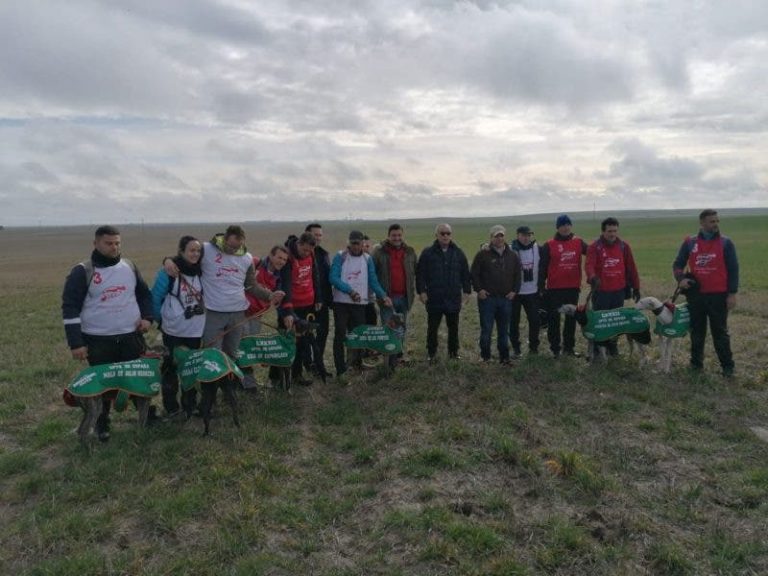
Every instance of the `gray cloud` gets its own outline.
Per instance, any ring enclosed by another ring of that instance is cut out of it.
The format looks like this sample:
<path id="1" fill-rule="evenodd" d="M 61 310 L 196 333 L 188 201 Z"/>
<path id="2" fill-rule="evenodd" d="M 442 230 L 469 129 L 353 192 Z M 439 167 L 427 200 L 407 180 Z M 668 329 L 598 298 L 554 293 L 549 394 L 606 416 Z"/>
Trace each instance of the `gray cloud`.
<path id="1" fill-rule="evenodd" d="M 764 203 L 768 169 L 759 145 L 768 125 L 768 5 L 748 1 L 699 3 L 695 12 L 675 3 L 605 3 L 592 11 L 573 1 L 349 1 L 327 4 L 305 0 L 122 2 L 73 1 L 60 5 L 34 0 L 0 2 L 0 144 L 5 152 L 0 167 L 0 210 L 8 222 L 75 222 L 110 218 L 119 205 L 121 218 L 180 220 L 239 218 L 246 204 L 255 218 L 415 216 L 590 209 L 594 201 L 627 208 L 716 199 L 736 205 Z"/>

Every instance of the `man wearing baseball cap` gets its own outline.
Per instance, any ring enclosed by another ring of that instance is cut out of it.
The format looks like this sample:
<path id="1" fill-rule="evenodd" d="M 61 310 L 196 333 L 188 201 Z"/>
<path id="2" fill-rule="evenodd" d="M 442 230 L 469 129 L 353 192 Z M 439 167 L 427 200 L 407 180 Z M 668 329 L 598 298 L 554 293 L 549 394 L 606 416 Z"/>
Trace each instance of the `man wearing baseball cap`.
<path id="1" fill-rule="evenodd" d="M 543 295 L 545 305 L 548 311 L 548 320 L 547 335 L 551 351 L 556 358 L 562 353 L 576 357 L 575 344 L 576 319 L 571 316 L 565 318 L 561 341 L 559 308 L 564 304 L 578 304 L 582 278 L 583 261 L 588 249 L 586 242 L 572 233 L 572 222 L 568 214 L 561 214 L 556 220 L 556 234 L 541 247 L 538 284 L 539 293 Z"/>
<path id="2" fill-rule="evenodd" d="M 330 279 L 333 291 L 334 331 L 333 352 L 337 378 L 342 383 L 346 382 L 347 361 L 344 344 L 348 332 L 360 325 L 365 324 L 365 307 L 369 300 L 369 293 L 373 292 L 382 302 L 384 306 L 391 307 L 392 303 L 377 278 L 372 258 L 363 251 L 363 242 L 365 235 L 360 231 L 352 230 L 349 235 L 347 249 L 336 253 L 331 266 Z M 360 350 L 350 350 L 350 364 L 357 368 L 361 365 Z"/>
<path id="3" fill-rule="evenodd" d="M 509 335 L 514 356 L 520 356 L 521 352 L 520 330 L 521 310 L 524 308 L 529 328 L 528 335 L 529 354 L 538 354 L 540 324 L 539 313 L 538 280 L 538 268 L 540 260 L 540 249 L 533 236 L 533 232 L 529 226 L 523 225 L 518 227 L 516 231 L 517 237 L 511 244 L 511 249 L 516 252 L 520 260 L 521 272 L 521 285 L 520 290 L 512 303 L 512 312 Z"/>
<path id="4" fill-rule="evenodd" d="M 481 358 L 484 363 L 491 360 L 491 343 L 494 321 L 497 328 L 497 347 L 501 364 L 509 364 L 510 360 L 508 331 L 512 310 L 512 302 L 520 288 L 521 280 L 520 262 L 517 253 L 511 250 L 505 239 L 506 229 L 500 225 L 495 225 L 490 230 L 490 241 L 488 249 L 482 249 L 476 254 L 471 267 L 472 286 L 477 293 L 481 332 L 480 339 Z"/>

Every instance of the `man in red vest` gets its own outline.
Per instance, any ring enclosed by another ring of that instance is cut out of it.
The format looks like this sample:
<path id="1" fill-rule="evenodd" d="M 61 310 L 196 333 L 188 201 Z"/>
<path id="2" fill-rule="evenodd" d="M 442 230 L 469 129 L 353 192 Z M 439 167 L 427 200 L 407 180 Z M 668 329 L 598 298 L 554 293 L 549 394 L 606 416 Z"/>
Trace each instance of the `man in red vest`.
<path id="1" fill-rule="evenodd" d="M 307 320 L 323 307 L 323 303 L 318 265 L 316 265 L 314 252 L 316 244 L 313 232 L 304 232 L 298 238 L 290 237 L 286 244 L 289 251 L 289 260 L 286 268 L 290 276 L 291 289 L 290 300 L 285 306 L 299 320 Z M 311 343 L 307 336 L 297 337 L 296 355 L 292 368 L 292 377 L 294 382 L 300 385 L 312 385 L 312 379 L 302 377 L 303 368 L 311 366 L 312 358 Z"/>
<path id="2" fill-rule="evenodd" d="M 583 240 L 572 233 L 572 222 L 568 215 L 562 214 L 556 220 L 557 233 L 540 248 L 539 289 L 548 312 L 547 336 L 553 356 L 559 357 L 561 352 L 560 316 L 558 309 L 564 304 L 578 304 L 582 278 L 582 269 L 583 257 L 587 251 L 587 245 Z M 565 319 L 562 335 L 562 352 L 567 355 L 578 356 L 574 349 L 575 341 L 576 321 L 574 317 L 568 315 Z"/>
<path id="3" fill-rule="evenodd" d="M 701 212 L 699 216 L 700 229 L 697 235 L 686 237 L 673 264 L 673 272 L 680 288 L 686 290 L 690 315 L 691 343 L 690 367 L 697 371 L 703 370 L 703 359 L 708 320 L 711 327 L 713 342 L 724 376 L 733 377 L 734 365 L 727 326 L 728 311 L 735 307 L 739 280 L 739 266 L 735 248 L 731 239 L 720 234 L 718 213 L 710 208 Z"/>
<path id="4" fill-rule="evenodd" d="M 623 307 L 625 299 L 631 296 L 637 302 L 640 298 L 639 276 L 630 245 L 618 237 L 619 223 L 616 218 L 610 217 L 602 221 L 601 226 L 602 235 L 588 247 L 586 262 L 586 274 L 588 282 L 592 288 L 592 304 L 594 310 L 609 310 Z M 605 347 L 611 356 L 618 355 L 616 339 L 595 345 Z"/>

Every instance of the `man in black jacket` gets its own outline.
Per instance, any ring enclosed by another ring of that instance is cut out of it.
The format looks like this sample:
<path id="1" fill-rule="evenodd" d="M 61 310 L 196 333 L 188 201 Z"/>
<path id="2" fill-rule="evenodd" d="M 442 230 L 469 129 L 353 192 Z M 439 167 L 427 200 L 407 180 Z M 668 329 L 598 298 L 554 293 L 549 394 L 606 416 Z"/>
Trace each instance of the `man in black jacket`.
<path id="1" fill-rule="evenodd" d="M 73 358 L 95 365 L 134 360 L 140 357 L 146 348 L 143 335 L 150 327 L 153 317 L 151 292 L 133 263 L 121 257 L 121 238 L 119 230 L 112 226 L 101 226 L 95 231 L 94 250 L 88 260 L 73 267 L 66 280 L 62 296 L 62 315 L 67 339 Z M 110 400 L 104 400 L 101 413 L 96 424 L 98 439 L 105 443 L 109 438 L 109 424 Z"/>
<path id="2" fill-rule="evenodd" d="M 458 333 L 459 314 L 462 306 L 467 300 L 471 292 L 469 267 L 465 254 L 452 240 L 452 230 L 449 224 L 439 224 L 436 228 L 435 235 L 436 239 L 433 244 L 422 251 L 417 263 L 416 287 L 420 300 L 426 307 L 428 323 L 427 334 L 427 349 L 429 360 L 433 362 L 438 348 L 437 336 L 442 317 L 445 316 L 448 329 L 448 354 L 450 358 L 458 359 L 459 342 Z"/>
<path id="3" fill-rule="evenodd" d="M 319 284 L 322 302 L 322 307 L 314 313 L 318 326 L 315 337 L 316 343 L 317 358 L 313 358 L 313 367 L 316 373 L 322 377 L 330 375 L 325 368 L 324 355 L 329 332 L 330 309 L 333 305 L 333 297 L 330 276 L 331 260 L 328 252 L 321 246 L 323 238 L 323 230 L 321 224 L 314 222 L 306 225 L 305 232 L 311 232 L 315 239 L 315 262 L 319 278 Z"/>

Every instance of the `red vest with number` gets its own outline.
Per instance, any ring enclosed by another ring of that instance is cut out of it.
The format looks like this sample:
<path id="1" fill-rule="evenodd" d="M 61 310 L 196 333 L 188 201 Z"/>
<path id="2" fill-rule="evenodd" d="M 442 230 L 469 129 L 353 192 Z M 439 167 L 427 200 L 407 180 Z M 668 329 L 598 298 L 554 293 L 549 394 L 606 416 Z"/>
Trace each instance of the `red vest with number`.
<path id="1" fill-rule="evenodd" d="M 724 258 L 723 242 L 720 235 L 708 241 L 698 236 L 693 241 L 689 236 L 688 241 L 692 243 L 688 261 L 689 269 L 699 284 L 700 293 L 724 293 L 728 291 L 727 276 L 727 270 Z"/>
<path id="2" fill-rule="evenodd" d="M 563 241 L 551 238 L 547 243 L 550 256 L 547 275 L 547 288 L 552 289 L 581 288 L 581 272 L 582 240 L 575 236 L 568 240 Z"/>
<path id="3" fill-rule="evenodd" d="M 302 308 L 314 305 L 314 290 L 313 273 L 314 259 L 311 254 L 305 258 L 301 259 L 291 256 L 292 263 L 291 294 L 291 302 L 295 308 Z"/>
<path id="4" fill-rule="evenodd" d="M 624 257 L 624 243 L 620 240 L 615 241 L 612 245 L 601 240 L 597 240 L 596 250 L 597 264 L 599 268 L 600 286 L 600 290 L 605 292 L 622 290 L 625 289 L 627 283 L 626 274 L 626 263 Z"/>

